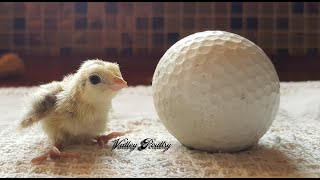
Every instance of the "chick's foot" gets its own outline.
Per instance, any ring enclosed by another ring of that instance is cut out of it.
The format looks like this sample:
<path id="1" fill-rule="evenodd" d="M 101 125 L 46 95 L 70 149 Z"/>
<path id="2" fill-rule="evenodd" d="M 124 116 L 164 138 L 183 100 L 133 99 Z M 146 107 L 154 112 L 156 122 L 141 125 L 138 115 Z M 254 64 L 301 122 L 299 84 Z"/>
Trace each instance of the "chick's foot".
<path id="1" fill-rule="evenodd" d="M 80 155 L 77 153 L 73 152 L 61 151 L 62 147 L 62 146 L 58 145 L 60 146 L 54 146 L 49 150 L 42 155 L 37 157 L 33 158 L 31 162 L 34 163 L 40 163 L 44 161 L 48 158 L 54 159 L 65 158 L 80 158 Z"/>
<path id="2" fill-rule="evenodd" d="M 125 132 L 113 132 L 107 135 L 102 135 L 95 138 L 97 142 L 100 145 L 98 146 L 104 147 L 105 145 L 106 143 L 107 145 L 108 141 L 114 138 L 115 138 L 126 135 L 127 134 L 131 132 L 132 131 L 127 131 Z"/>

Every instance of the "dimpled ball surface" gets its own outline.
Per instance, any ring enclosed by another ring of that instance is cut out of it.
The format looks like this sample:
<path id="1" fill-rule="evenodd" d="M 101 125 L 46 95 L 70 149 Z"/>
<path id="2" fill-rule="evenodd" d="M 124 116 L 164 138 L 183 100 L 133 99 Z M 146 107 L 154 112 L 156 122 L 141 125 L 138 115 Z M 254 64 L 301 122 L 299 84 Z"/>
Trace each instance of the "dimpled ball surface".
<path id="1" fill-rule="evenodd" d="M 233 33 L 222 31 L 205 31 L 190 35 L 180 40 L 170 47 L 162 57 L 157 66 L 152 79 L 152 92 L 155 108 L 160 120 L 170 133 L 182 144 L 193 149 L 215 152 L 234 152 L 246 149 L 256 144 L 267 131 L 273 122 L 278 111 L 280 98 L 279 93 L 280 86 L 278 76 L 272 63 L 265 53 L 254 43 L 243 37 Z"/>

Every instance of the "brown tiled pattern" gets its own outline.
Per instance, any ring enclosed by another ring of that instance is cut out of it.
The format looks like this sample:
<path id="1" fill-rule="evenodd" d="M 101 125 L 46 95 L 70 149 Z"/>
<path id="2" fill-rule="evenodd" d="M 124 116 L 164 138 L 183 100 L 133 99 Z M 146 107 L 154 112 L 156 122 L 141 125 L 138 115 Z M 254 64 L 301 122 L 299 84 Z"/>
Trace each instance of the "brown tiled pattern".
<path id="1" fill-rule="evenodd" d="M 133 55 L 159 53 L 163 53 L 173 44 L 180 39 L 196 32 L 208 30 L 222 30 L 237 33 L 251 40 L 268 53 L 273 54 L 285 54 L 294 55 L 319 54 L 320 42 L 320 3 L 315 2 L 195 2 L 21 2 L 0 2 L 0 54 L 8 51 L 29 55 L 51 55 L 55 56 L 84 54 Z"/>

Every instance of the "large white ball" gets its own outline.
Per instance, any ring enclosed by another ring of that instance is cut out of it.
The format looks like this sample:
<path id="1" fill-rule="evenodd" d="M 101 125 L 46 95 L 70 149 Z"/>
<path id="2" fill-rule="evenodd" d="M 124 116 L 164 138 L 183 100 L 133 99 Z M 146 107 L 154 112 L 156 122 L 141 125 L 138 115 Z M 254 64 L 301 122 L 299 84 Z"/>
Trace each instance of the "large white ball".
<path id="1" fill-rule="evenodd" d="M 160 60 L 155 71 L 152 82 L 152 89 L 154 104 L 159 117 L 162 123 L 173 136 L 184 145 L 191 148 L 213 152 L 233 152 L 242 150 L 256 144 L 269 128 L 273 122 L 278 111 L 280 98 L 279 93 L 280 86 L 278 76 L 272 63 L 265 53 L 256 45 L 247 39 L 236 34 L 223 31 L 205 31 L 190 35 L 182 39 L 169 48 Z"/>

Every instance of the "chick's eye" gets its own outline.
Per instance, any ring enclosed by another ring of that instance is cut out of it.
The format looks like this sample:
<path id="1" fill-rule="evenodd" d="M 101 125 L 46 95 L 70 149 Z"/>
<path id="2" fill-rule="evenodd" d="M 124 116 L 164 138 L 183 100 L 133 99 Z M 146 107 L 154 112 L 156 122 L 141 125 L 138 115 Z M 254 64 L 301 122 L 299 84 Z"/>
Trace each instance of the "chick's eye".
<path id="1" fill-rule="evenodd" d="M 89 80 L 92 85 L 96 85 L 100 83 L 101 81 L 101 80 L 100 76 L 96 75 L 91 75 L 89 78 Z"/>

